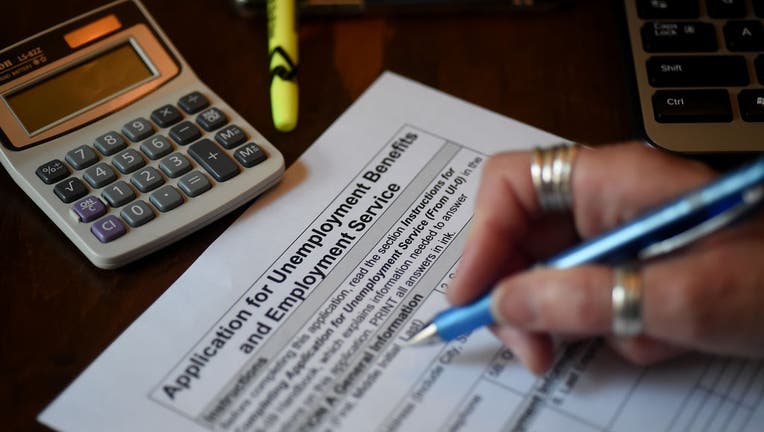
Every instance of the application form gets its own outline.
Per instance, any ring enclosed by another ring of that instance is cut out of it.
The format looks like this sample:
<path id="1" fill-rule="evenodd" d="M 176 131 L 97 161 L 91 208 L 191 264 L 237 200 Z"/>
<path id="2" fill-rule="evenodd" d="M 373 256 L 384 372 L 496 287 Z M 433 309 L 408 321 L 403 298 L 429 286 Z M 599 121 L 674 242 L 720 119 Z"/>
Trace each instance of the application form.
<path id="1" fill-rule="evenodd" d="M 490 154 L 559 143 L 558 137 L 485 110 L 388 72 L 383 75 L 341 116 L 287 172 L 282 183 L 255 203 L 135 322 L 38 417 L 41 422 L 60 430 L 385 431 L 531 430 L 536 431 L 752 431 L 764 428 L 764 365 L 763 361 L 689 355 L 650 369 L 627 364 L 596 340 L 579 342 L 562 348 L 552 371 L 540 378 L 531 375 L 484 328 L 444 345 L 404 349 L 403 344 L 434 314 L 447 306 L 444 294 L 452 279 L 467 232 L 483 166 Z"/>

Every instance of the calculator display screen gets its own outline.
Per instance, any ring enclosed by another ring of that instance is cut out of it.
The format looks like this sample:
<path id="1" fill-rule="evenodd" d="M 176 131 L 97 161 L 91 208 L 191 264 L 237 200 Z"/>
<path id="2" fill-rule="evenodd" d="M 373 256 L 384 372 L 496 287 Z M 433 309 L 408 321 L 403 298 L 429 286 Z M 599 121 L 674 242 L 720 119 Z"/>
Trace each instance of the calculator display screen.
<path id="1" fill-rule="evenodd" d="M 94 105 L 155 75 L 136 51 L 131 43 L 127 42 L 73 67 L 67 69 L 10 95 L 5 96 L 7 103 L 30 134 L 71 115 Z"/>

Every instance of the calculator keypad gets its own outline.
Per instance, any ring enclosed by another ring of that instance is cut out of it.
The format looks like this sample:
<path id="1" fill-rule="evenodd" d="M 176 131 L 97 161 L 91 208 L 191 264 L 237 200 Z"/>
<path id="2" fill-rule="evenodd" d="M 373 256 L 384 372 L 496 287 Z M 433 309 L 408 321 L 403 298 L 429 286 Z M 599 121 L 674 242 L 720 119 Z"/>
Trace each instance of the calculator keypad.
<path id="1" fill-rule="evenodd" d="M 158 107 L 149 113 L 148 118 L 138 117 L 124 124 L 120 131 L 108 131 L 94 138 L 90 145 L 85 144 L 67 152 L 62 160 L 54 159 L 38 167 L 35 174 L 45 183 L 53 185 L 54 194 L 63 202 L 71 205 L 70 212 L 81 223 L 90 224 L 90 232 L 102 243 L 110 242 L 128 233 L 128 229 L 137 229 L 160 215 L 169 212 L 215 187 L 215 181 L 224 182 L 238 175 L 242 168 L 251 168 L 268 157 L 253 141 L 246 144 L 248 137 L 244 131 L 235 124 L 228 124 L 230 117 L 222 110 L 209 104 L 209 100 L 199 92 L 192 92 L 179 99 L 177 105 L 169 104 Z M 184 120 L 184 112 L 195 117 Z M 119 213 L 110 214 L 108 209 L 118 209 Z M 202 169 L 215 180 L 209 179 Z"/>

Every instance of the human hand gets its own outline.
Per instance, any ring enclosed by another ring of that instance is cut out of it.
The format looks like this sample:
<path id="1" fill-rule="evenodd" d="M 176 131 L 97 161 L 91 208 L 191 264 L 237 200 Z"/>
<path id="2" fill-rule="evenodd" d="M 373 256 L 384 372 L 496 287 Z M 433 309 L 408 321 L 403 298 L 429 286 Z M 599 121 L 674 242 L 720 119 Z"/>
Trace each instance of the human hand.
<path id="1" fill-rule="evenodd" d="M 642 264 L 639 270 L 642 286 L 644 332 L 635 338 L 614 338 L 610 332 L 612 323 L 611 296 L 613 273 L 611 268 L 600 265 L 588 265 L 564 270 L 544 269 L 524 270 L 573 244 L 618 226 L 653 207 L 711 180 L 716 174 L 703 165 L 671 156 L 635 143 L 581 150 L 572 168 L 573 207 L 569 213 L 545 213 L 540 209 L 530 175 L 531 152 L 516 152 L 497 155 L 487 161 L 476 203 L 471 232 L 448 297 L 453 304 L 469 303 L 494 285 L 494 312 L 501 323 L 494 327 L 495 333 L 533 373 L 542 373 L 550 367 L 553 359 L 552 335 L 574 338 L 604 336 L 613 348 L 631 361 L 641 365 L 650 364 L 688 349 L 743 356 L 764 356 L 764 328 L 759 317 L 764 308 L 764 215 L 758 214 L 743 223 L 725 229 L 672 254 Z"/>

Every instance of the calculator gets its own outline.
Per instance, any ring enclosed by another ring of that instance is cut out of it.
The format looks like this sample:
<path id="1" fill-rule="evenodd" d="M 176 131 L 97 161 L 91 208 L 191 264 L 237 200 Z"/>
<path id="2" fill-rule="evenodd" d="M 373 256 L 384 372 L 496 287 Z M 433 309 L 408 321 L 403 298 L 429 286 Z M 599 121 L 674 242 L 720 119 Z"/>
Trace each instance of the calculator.
<path id="1" fill-rule="evenodd" d="M 119 267 L 179 239 L 249 201 L 277 183 L 284 173 L 284 157 L 252 126 L 199 79 L 138 0 L 125 0 L 111 3 L 24 40 L 0 52 L 0 159 L 14 180 L 95 266 L 106 269 Z"/>
<path id="2" fill-rule="evenodd" d="M 678 153 L 691 154 L 764 152 L 764 17 L 764 0 L 623 0 L 639 104 L 639 111 L 647 139 L 655 145 Z"/>

